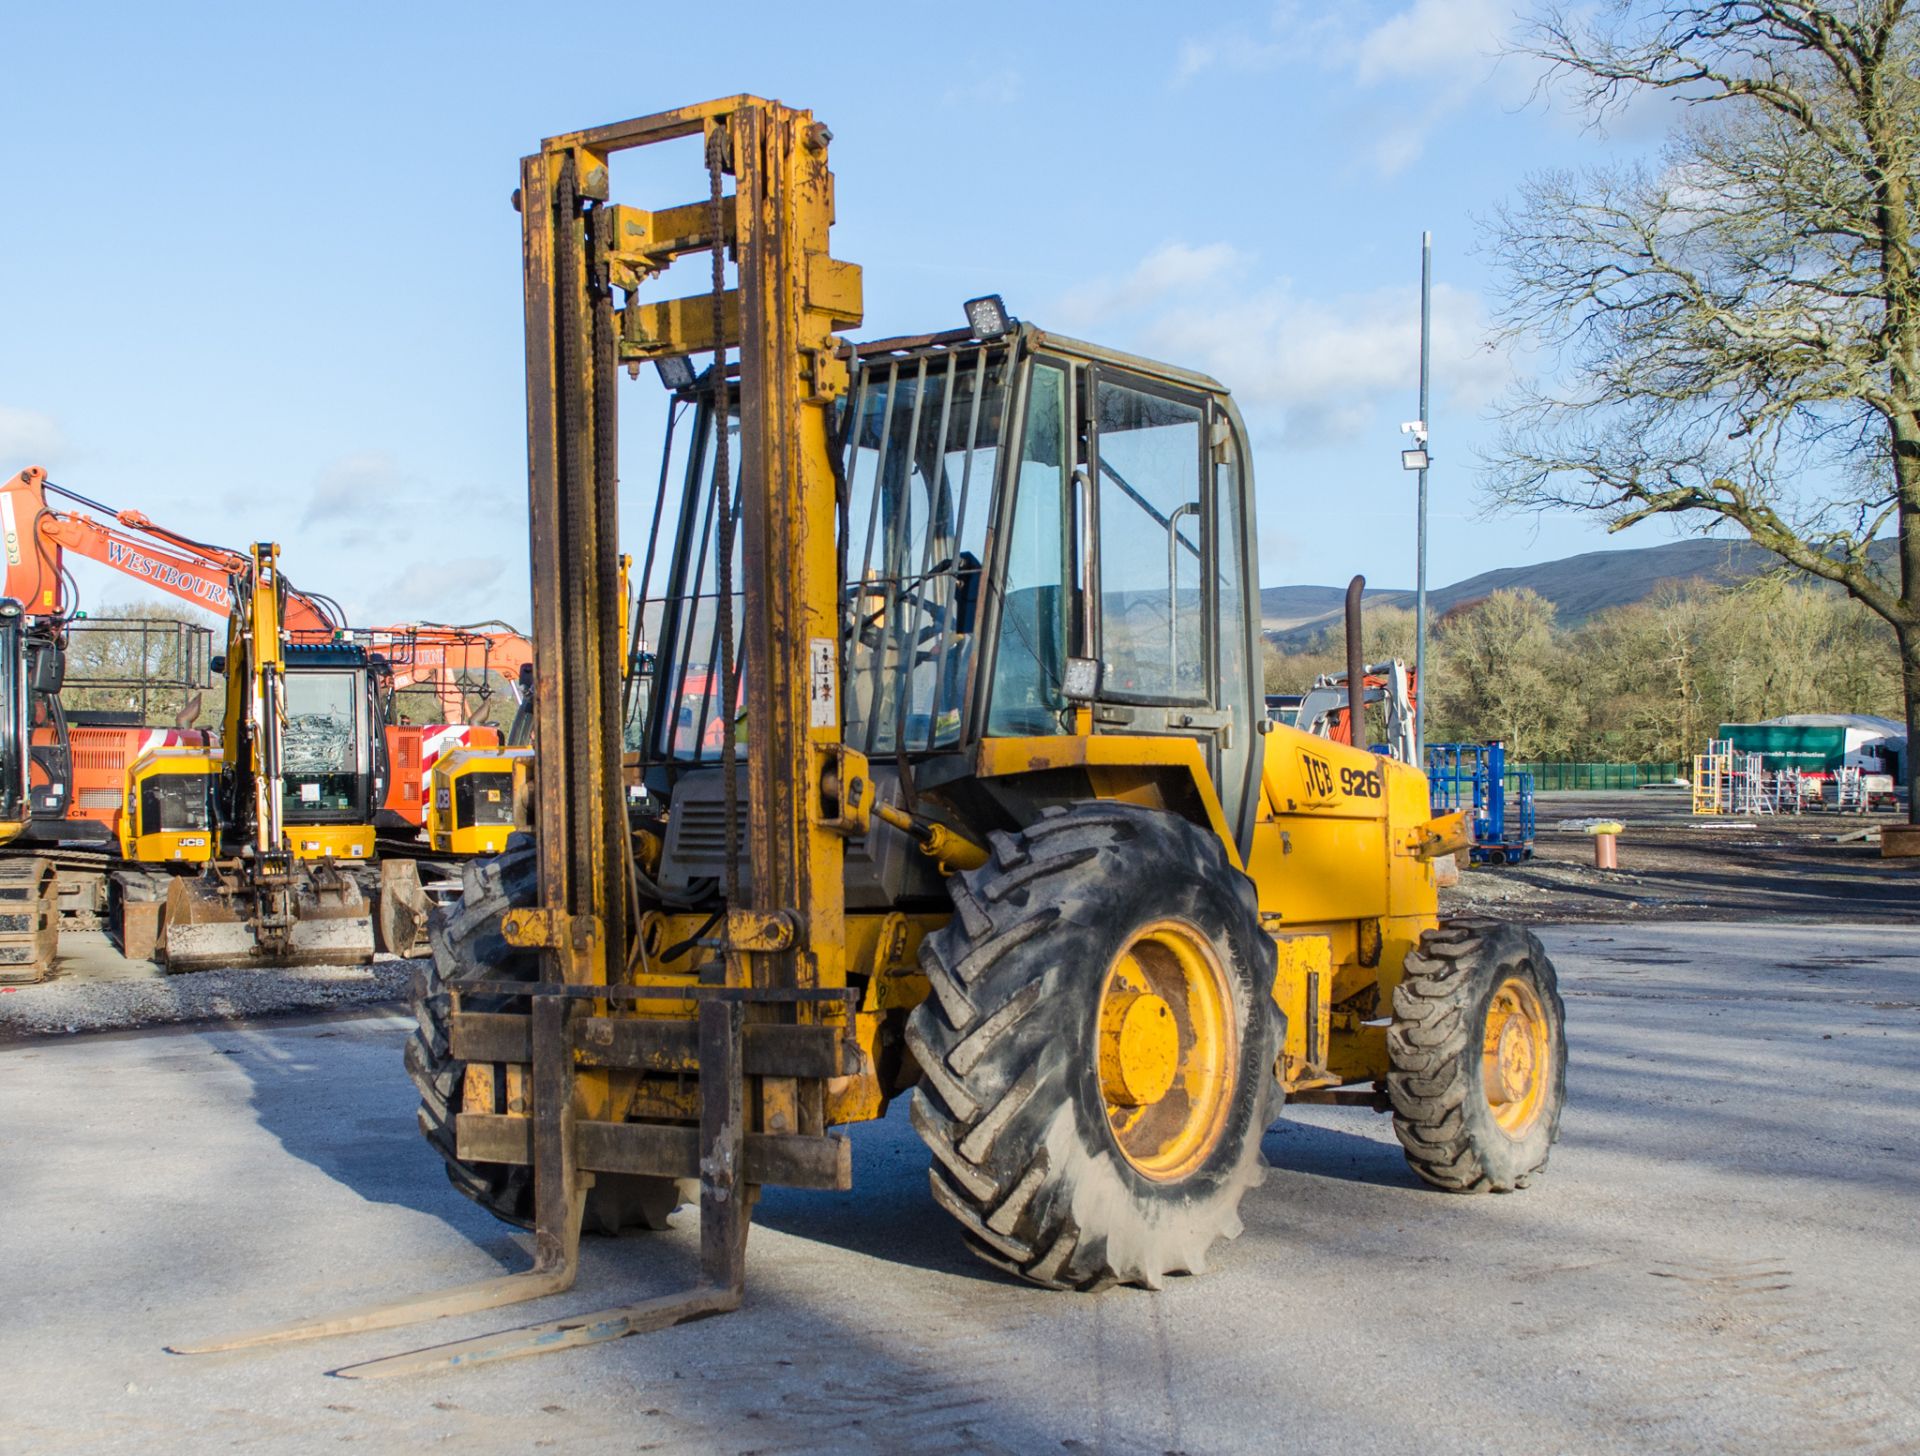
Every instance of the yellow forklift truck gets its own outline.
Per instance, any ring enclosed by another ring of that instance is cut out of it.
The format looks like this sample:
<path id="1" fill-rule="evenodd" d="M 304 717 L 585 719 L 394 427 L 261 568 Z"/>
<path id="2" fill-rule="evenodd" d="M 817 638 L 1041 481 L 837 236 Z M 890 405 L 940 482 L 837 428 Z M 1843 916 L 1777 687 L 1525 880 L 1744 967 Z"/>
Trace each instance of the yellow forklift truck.
<path id="1" fill-rule="evenodd" d="M 1259 697 L 1255 501 L 1245 427 L 1225 387 L 1206 376 L 1047 333 L 978 298 L 963 329 L 853 346 L 835 335 L 861 319 L 861 272 L 830 254 L 829 129 L 806 111 L 742 95 L 552 139 L 522 162 L 537 760 L 533 836 L 467 872 L 464 902 L 438 929 L 406 1062 L 421 1090 L 420 1124 L 460 1190 L 534 1233 L 532 1271 L 210 1343 L 200 1350 L 383 1327 L 537 1297 L 572 1284 L 581 1230 L 657 1226 L 697 1179 L 703 1274 L 690 1292 L 390 1358 L 340 1373 L 386 1375 L 573 1346 L 728 1310 L 741 1300 L 747 1227 L 757 1186 L 850 1187 L 849 1125 L 909 1092 L 935 1195 L 977 1255 L 1028 1281 L 1074 1291 L 1201 1271 L 1262 1175 L 1261 1136 L 1286 1099 L 1389 1109 L 1413 1170 L 1435 1187 L 1464 1192 L 1520 1188 L 1545 1165 L 1565 1094 L 1561 1007 L 1550 962 L 1524 929 L 1437 919 L 1433 862 L 1467 843 L 1459 816 L 1434 817 L 1418 769 L 1270 723 Z M 623 787 L 615 381 L 651 361 L 670 390 L 674 422 L 640 594 L 652 658 L 637 822 Z M 679 141 L 704 155 L 708 197 L 659 209 L 616 200 L 610 170 L 623 151 Z M 654 284 L 680 258 L 708 263 L 708 290 L 665 297 Z"/>

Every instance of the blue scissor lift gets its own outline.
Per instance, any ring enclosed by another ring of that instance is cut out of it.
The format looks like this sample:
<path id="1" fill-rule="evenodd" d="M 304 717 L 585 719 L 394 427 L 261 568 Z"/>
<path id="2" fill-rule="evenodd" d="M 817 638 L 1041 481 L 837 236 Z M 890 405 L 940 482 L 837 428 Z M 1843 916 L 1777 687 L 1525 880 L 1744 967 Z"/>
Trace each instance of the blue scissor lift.
<path id="1" fill-rule="evenodd" d="M 1432 810 L 1436 815 L 1471 809 L 1472 843 L 1470 853 L 1472 862 L 1482 864 L 1517 864 L 1533 856 L 1535 836 L 1535 806 L 1532 774 L 1524 771 L 1506 772 L 1504 744 L 1497 742 L 1485 744 L 1431 744 L 1426 751 Z"/>

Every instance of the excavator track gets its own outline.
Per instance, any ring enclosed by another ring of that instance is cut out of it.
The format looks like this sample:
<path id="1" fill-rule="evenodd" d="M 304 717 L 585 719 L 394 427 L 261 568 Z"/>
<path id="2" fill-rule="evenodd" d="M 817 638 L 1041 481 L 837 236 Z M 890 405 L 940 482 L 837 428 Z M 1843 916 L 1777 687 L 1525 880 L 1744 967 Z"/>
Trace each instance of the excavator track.
<path id="1" fill-rule="evenodd" d="M 47 979 L 53 969 L 58 937 L 58 873 L 52 861 L 38 857 L 9 857 L 0 860 L 0 984 L 33 984 Z"/>

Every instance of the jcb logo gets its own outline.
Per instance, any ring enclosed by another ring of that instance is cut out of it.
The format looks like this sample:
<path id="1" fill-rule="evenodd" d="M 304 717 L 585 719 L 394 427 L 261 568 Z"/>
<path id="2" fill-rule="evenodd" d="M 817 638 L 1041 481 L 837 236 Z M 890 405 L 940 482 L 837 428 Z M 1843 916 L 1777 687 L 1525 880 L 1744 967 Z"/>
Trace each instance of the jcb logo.
<path id="1" fill-rule="evenodd" d="M 1309 798 L 1331 798 L 1334 793 L 1334 778 L 1331 767 L 1328 762 L 1312 754 L 1304 753 L 1300 754 L 1303 774 Z"/>

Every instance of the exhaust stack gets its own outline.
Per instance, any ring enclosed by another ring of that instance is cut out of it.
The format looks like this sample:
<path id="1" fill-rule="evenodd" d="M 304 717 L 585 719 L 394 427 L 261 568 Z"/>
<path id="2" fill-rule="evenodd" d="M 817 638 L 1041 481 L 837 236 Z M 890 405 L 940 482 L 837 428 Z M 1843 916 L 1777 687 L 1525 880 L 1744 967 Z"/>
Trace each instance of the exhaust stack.
<path id="1" fill-rule="evenodd" d="M 1355 575 L 1348 585 L 1345 598 L 1345 646 L 1346 658 L 1349 742 L 1355 747 L 1364 748 L 1368 744 L 1365 732 L 1366 711 L 1365 668 L 1362 646 L 1362 600 L 1365 583 L 1364 575 Z"/>

